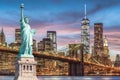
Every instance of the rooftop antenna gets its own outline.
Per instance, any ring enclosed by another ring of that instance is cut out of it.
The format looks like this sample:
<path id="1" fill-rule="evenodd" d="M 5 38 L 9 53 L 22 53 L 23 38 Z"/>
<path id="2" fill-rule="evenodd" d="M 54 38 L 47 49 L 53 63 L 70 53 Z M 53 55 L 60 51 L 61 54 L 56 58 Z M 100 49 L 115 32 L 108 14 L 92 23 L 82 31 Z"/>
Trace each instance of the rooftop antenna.
<path id="1" fill-rule="evenodd" d="M 86 4 L 84 5 L 85 9 L 85 20 L 86 18 Z"/>

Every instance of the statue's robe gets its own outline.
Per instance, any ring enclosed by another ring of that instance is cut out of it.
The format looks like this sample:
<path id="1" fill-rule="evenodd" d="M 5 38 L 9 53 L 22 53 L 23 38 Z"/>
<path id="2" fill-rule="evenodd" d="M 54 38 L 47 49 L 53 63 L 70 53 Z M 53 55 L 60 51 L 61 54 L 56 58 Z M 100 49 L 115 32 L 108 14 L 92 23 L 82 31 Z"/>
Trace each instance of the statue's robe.
<path id="1" fill-rule="evenodd" d="M 24 55 L 24 57 L 31 56 L 32 56 L 32 49 L 33 41 L 32 37 L 34 34 L 34 30 L 31 30 L 30 25 L 22 21 L 21 22 L 20 26 L 21 24 L 21 48 L 20 46 L 19 56 Z"/>

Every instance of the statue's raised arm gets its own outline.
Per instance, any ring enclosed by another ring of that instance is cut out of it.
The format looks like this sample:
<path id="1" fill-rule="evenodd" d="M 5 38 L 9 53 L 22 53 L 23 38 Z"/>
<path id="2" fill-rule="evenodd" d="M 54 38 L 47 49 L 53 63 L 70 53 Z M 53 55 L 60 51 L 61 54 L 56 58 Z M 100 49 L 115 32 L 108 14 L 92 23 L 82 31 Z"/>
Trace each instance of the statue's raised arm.
<path id="1" fill-rule="evenodd" d="M 24 4 L 22 3 L 20 7 L 21 9 L 21 23 L 24 23 L 24 13 L 23 15 L 24 8 Z"/>
<path id="2" fill-rule="evenodd" d="M 31 29 L 30 25 L 29 24 L 29 20 L 26 16 L 24 19 L 23 9 L 24 11 L 24 4 L 21 4 L 20 9 L 21 7 L 21 18 L 20 22 L 21 30 L 21 45 L 19 55 L 19 57 L 33 57 L 32 52 L 33 38 L 34 33 L 35 35 L 35 30 Z"/>

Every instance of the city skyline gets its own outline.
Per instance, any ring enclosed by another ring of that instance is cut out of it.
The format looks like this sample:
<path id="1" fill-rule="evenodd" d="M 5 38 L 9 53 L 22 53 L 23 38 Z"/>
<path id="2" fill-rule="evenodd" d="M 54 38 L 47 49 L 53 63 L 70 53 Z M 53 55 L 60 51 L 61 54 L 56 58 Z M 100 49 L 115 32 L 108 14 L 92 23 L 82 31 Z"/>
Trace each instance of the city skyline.
<path id="1" fill-rule="evenodd" d="M 104 3 L 99 0 L 98 1 L 92 0 L 91 1 L 85 0 L 71 0 L 71 2 L 68 0 L 50 0 L 52 1 L 46 0 L 48 1 L 40 0 L 41 1 L 37 0 L 36 3 L 34 0 L 28 1 L 30 0 L 22 0 L 18 1 L 14 0 L 8 1 L 10 0 L 3 1 L 5 0 L 1 0 L 0 6 L 1 5 L 0 10 L 1 8 L 0 17 L 0 28 L 2 29 L 3 26 L 6 37 L 7 42 L 10 43 L 15 41 L 15 28 L 20 28 L 19 24 L 20 16 L 20 4 L 23 3 L 25 4 L 25 15 L 30 18 L 30 23 L 31 27 L 36 29 L 37 31 L 37 32 L 34 38 L 38 41 L 37 42 L 41 40 L 42 38 L 46 37 L 46 31 L 51 30 L 53 30 L 57 32 L 58 47 L 60 48 L 60 46 L 66 46 L 70 43 L 75 43 L 80 41 L 81 25 L 81 20 L 83 19 L 84 15 L 84 4 L 88 5 L 87 6 L 87 17 L 89 18 L 90 22 L 90 26 L 91 32 L 90 30 L 91 42 L 92 46 L 93 44 L 93 38 L 94 34 L 93 30 L 94 26 L 92 25 L 97 22 L 101 22 L 103 23 L 104 35 L 107 35 L 108 40 L 109 44 L 110 54 L 114 56 L 117 56 L 113 54 L 119 54 L 120 52 L 119 47 L 120 42 L 118 41 L 120 37 L 119 38 L 120 31 L 119 33 L 120 27 L 119 29 L 120 24 L 119 22 L 120 14 L 119 16 L 120 10 L 119 11 L 120 2 L 119 0 L 108 0 L 104 1 Z"/>

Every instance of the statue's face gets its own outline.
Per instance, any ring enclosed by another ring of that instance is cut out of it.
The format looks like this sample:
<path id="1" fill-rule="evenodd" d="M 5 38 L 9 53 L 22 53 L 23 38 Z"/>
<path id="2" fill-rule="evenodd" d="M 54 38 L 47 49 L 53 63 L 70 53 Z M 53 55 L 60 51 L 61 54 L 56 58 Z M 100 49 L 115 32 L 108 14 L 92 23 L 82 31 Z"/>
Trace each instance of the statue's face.
<path id="1" fill-rule="evenodd" d="M 25 22 L 25 23 L 29 23 L 29 19 L 26 17 L 24 18 Z"/>

